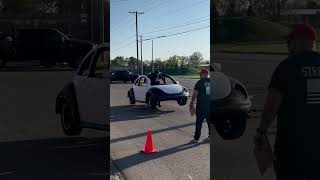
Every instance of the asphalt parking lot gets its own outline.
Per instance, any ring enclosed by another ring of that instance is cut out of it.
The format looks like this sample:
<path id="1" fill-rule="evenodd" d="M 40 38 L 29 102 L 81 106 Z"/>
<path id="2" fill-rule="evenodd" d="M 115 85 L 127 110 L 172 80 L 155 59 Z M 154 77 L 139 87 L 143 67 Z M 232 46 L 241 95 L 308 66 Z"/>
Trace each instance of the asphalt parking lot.
<path id="1" fill-rule="evenodd" d="M 108 177 L 106 146 L 106 136 L 105 132 L 90 130 L 85 130 L 81 136 L 72 137 L 68 137 L 63 134 L 60 125 L 59 116 L 55 114 L 54 108 L 56 95 L 63 85 L 71 79 L 73 72 L 67 69 L 55 68 L 45 69 L 38 67 L 11 67 L 6 70 L 0 72 L 0 87 L 1 91 L 0 96 L 1 117 L 0 124 L 0 179 L 16 180 L 20 179 L 33 180 L 81 179 L 85 180 L 89 179 L 104 180 Z"/>
<path id="2" fill-rule="evenodd" d="M 191 117 L 188 111 L 188 106 L 179 106 L 175 101 L 161 102 L 162 107 L 157 110 L 151 110 L 145 104 L 137 103 L 134 105 L 129 105 L 128 99 L 126 98 L 126 94 L 131 85 L 119 83 L 111 85 L 111 113 L 110 122 L 111 134 L 110 141 L 111 157 L 113 165 L 117 170 L 113 173 L 118 173 L 127 179 L 137 180 L 152 179 L 202 179 L 207 180 L 210 176 L 210 151 L 210 144 L 205 141 L 208 133 L 206 124 L 203 124 L 202 136 L 199 144 L 190 144 L 194 134 L 195 119 Z M 150 128 L 153 134 L 153 140 L 158 152 L 154 154 L 146 155 L 139 152 L 144 146 L 147 130 Z M 183 85 L 191 91 L 197 79 L 176 79 Z"/>

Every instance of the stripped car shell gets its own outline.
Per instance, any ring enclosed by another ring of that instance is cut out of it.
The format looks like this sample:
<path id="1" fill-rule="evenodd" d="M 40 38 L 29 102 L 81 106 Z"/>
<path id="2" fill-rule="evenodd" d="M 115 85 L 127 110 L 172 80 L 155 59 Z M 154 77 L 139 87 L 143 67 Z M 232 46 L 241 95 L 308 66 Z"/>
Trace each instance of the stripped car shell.
<path id="1" fill-rule="evenodd" d="M 248 92 L 244 84 L 239 81 L 238 80 L 228 76 L 221 72 L 221 64 L 215 63 L 210 67 L 211 85 L 211 112 L 210 117 L 212 120 L 218 133 L 223 139 L 228 140 L 236 139 L 241 137 L 245 131 L 246 127 L 247 119 L 251 117 L 251 116 L 254 111 L 252 108 L 252 96 L 249 96 Z"/>

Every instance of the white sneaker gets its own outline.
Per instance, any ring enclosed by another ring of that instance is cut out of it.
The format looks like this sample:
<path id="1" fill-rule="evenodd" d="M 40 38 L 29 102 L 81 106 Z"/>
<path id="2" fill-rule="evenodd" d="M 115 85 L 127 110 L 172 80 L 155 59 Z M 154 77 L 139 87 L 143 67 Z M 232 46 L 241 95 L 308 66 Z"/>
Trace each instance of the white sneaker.
<path id="1" fill-rule="evenodd" d="M 200 141 L 198 140 L 192 139 L 193 144 L 194 143 L 198 143 Z"/>

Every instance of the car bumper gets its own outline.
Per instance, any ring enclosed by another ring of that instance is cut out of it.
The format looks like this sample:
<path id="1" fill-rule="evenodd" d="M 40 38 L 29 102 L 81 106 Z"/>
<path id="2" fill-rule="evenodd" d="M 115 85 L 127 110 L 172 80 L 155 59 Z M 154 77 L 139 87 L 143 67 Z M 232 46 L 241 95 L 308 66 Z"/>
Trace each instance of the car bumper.
<path id="1" fill-rule="evenodd" d="M 175 100 L 184 99 L 188 99 L 189 97 L 189 96 L 184 94 L 181 94 L 177 95 L 170 95 L 158 96 L 157 99 L 159 101 L 168 101 Z"/>
<path id="2" fill-rule="evenodd" d="M 248 99 L 235 98 L 231 98 L 229 99 L 225 99 L 216 101 L 211 103 L 211 112 L 218 115 L 231 114 L 235 113 L 236 114 L 243 114 L 249 117 L 251 114 L 253 110 L 252 109 L 252 103 L 251 99 L 247 98 Z"/>

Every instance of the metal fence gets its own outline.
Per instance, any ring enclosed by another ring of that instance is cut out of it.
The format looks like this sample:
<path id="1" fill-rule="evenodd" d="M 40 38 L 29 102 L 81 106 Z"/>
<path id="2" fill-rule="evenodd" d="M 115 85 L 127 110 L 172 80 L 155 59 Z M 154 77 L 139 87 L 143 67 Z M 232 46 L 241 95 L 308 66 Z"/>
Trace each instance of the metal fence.
<path id="1" fill-rule="evenodd" d="M 159 71 L 162 73 L 168 74 L 171 75 L 183 75 L 194 74 L 198 73 L 200 68 L 198 67 L 163 67 L 161 68 L 154 68 L 154 71 L 158 70 Z M 111 69 L 112 71 L 121 70 L 127 70 L 134 73 L 138 73 L 139 74 L 135 68 L 133 67 L 125 67 L 127 66 L 119 67 L 112 67 L 111 65 Z M 151 67 L 144 67 L 143 69 L 143 73 L 146 74 L 153 72 Z"/>

